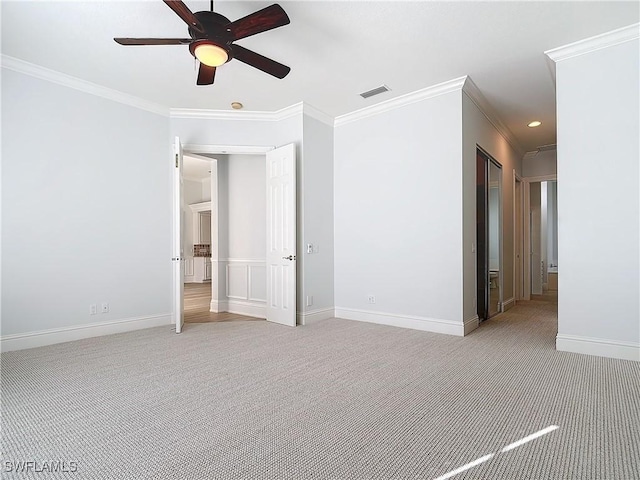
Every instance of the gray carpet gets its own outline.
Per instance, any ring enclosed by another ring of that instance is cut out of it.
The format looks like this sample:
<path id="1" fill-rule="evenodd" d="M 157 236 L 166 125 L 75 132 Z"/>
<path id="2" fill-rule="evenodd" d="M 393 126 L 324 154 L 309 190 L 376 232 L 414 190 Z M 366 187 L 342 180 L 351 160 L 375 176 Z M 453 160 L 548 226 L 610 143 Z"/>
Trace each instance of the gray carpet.
<path id="1" fill-rule="evenodd" d="M 180 336 L 164 327 L 22 351 L 2 353 L 2 478 L 172 479 L 436 479 L 490 453 L 494 457 L 451 478 L 460 479 L 640 479 L 640 363 L 555 352 L 556 305 L 546 301 L 531 301 L 485 323 L 468 337 L 463 338 L 334 319 L 295 329 L 264 322 L 190 324 Z M 40 469 L 57 461 L 75 464 L 76 473 L 18 473 L 6 471 L 29 459 Z M 555 424 L 560 428 L 507 452 L 500 452 L 506 445 Z"/>

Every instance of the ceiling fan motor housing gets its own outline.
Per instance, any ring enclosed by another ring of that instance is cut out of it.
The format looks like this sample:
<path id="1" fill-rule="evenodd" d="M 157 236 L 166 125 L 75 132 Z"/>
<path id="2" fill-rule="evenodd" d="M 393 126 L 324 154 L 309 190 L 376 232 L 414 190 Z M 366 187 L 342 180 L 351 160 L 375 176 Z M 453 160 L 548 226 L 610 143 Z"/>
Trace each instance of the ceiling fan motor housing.
<path id="1" fill-rule="evenodd" d="M 203 11 L 199 12 L 194 12 L 194 16 L 199 20 L 204 29 L 204 34 L 189 26 L 189 34 L 193 40 L 189 45 L 189 51 L 195 57 L 195 50 L 198 45 L 205 44 L 213 44 L 225 50 L 228 57 L 227 62 L 233 58 L 232 51 L 230 45 L 233 40 L 230 29 L 226 27 L 231 23 L 229 19 L 218 13 L 209 11 Z"/>

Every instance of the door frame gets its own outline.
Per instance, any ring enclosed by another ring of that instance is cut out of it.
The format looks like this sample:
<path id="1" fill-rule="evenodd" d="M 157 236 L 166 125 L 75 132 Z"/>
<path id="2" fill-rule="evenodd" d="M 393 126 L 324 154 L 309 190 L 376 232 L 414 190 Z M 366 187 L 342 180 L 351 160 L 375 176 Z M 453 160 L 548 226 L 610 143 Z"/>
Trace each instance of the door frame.
<path id="1" fill-rule="evenodd" d="M 478 144 L 476 144 L 476 189 L 477 187 L 477 158 L 479 153 L 483 158 L 485 163 L 484 175 L 485 177 L 484 191 L 485 225 L 485 242 L 484 251 L 486 271 L 484 276 L 485 288 L 484 296 L 487 303 L 486 307 L 487 315 L 486 320 L 500 313 L 504 312 L 504 259 L 503 255 L 504 249 L 504 223 L 503 219 L 504 211 L 503 200 L 504 202 L 503 181 L 504 171 L 502 163 L 501 163 Z M 498 254 L 500 266 L 498 276 L 499 293 L 498 306 L 498 310 L 494 315 L 490 315 L 488 305 L 490 295 L 489 280 L 489 210 L 488 205 L 490 184 L 489 179 L 490 175 L 489 172 L 491 164 L 495 165 L 499 169 L 500 173 L 498 178 L 499 198 L 498 224 L 499 234 L 499 250 Z M 479 307 L 479 299 L 477 293 L 479 288 L 478 281 L 479 277 L 478 266 L 478 256 L 480 253 L 480 246 L 477 240 L 478 231 L 477 220 L 477 203 L 476 206 L 476 302 L 476 311 Z"/>
<path id="2" fill-rule="evenodd" d="M 530 221 L 523 221 L 524 231 L 524 254 L 527 258 L 527 261 L 524 261 L 524 269 L 523 273 L 524 277 L 524 300 L 531 300 L 531 236 Z M 529 219 L 531 205 L 530 202 L 530 184 L 533 183 L 547 181 L 557 181 L 557 174 L 548 175 L 527 177 L 522 177 L 524 192 L 524 218 Z"/>
<path id="3" fill-rule="evenodd" d="M 249 146 L 237 145 L 203 144 L 183 144 L 183 153 L 192 155 L 214 154 L 225 154 L 260 155 L 264 156 L 269 152 L 277 148 L 275 145 L 253 145 Z M 217 306 L 221 298 L 220 289 L 220 256 L 218 246 L 218 242 L 214 242 L 212 237 L 211 260 L 212 264 L 211 299 L 210 311 L 217 311 Z M 211 162 L 211 192 L 212 204 L 211 202 L 212 228 L 216 229 L 215 235 L 217 234 L 219 217 L 218 202 L 213 200 L 217 197 L 217 160 L 213 158 L 208 158 Z M 298 280 L 296 280 L 296 298 L 298 291 L 297 284 Z M 295 226 L 297 232 L 299 226 Z"/>
<path id="4" fill-rule="evenodd" d="M 525 183 L 520 175 L 519 176 L 514 168 L 513 173 L 513 200 L 514 204 L 513 217 L 513 231 L 514 251 L 513 255 L 514 275 L 513 283 L 514 301 L 523 300 L 525 291 L 524 286 L 524 254 L 525 250 L 524 245 L 524 199 Z"/>

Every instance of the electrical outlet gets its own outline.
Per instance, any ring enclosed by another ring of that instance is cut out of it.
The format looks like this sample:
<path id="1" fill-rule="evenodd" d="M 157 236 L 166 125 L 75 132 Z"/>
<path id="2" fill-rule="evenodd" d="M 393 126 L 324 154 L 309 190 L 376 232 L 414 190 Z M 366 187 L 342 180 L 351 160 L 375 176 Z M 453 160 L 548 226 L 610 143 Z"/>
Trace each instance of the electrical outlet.
<path id="1" fill-rule="evenodd" d="M 101 304 L 101 312 L 104 313 L 108 313 L 109 311 L 109 304 L 105 302 Z"/>
<path id="2" fill-rule="evenodd" d="M 308 307 L 313 306 L 313 296 L 307 296 L 306 299 L 306 306 Z"/>
<path id="3" fill-rule="evenodd" d="M 371 304 L 375 304 L 376 302 L 375 296 L 373 295 L 368 295 L 368 303 Z"/>
<path id="4" fill-rule="evenodd" d="M 306 252 L 307 254 L 311 254 L 314 253 L 314 248 L 313 244 L 309 243 L 308 245 L 307 243 L 307 248 Z"/>
<path id="5" fill-rule="evenodd" d="M 94 315 L 97 314 L 97 305 L 95 304 L 91 304 L 89 309 L 89 313 L 90 315 Z"/>

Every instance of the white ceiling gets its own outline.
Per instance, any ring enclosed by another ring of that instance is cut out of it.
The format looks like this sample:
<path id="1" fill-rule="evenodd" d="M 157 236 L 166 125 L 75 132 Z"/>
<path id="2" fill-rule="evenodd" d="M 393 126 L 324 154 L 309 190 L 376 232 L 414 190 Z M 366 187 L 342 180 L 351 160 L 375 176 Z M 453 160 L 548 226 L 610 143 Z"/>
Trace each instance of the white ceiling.
<path id="1" fill-rule="evenodd" d="M 196 87 L 196 65 L 186 46 L 123 47 L 113 42 L 112 37 L 188 37 L 185 23 L 160 0 L 133 1 L 1 1 L 3 54 L 173 108 L 231 110 L 230 102 L 241 101 L 248 111 L 275 111 L 303 101 L 333 117 L 468 74 L 526 152 L 555 141 L 555 96 L 553 80 L 544 51 L 639 22 L 640 2 L 532 2 L 336 1 L 279 1 L 291 19 L 290 25 L 238 41 L 242 45 L 290 66 L 293 71 L 282 81 L 235 60 L 219 68 L 214 86 Z M 215 1 L 215 10 L 233 21 L 264 7 L 273 1 Z M 358 94 L 383 84 L 392 91 L 364 100 Z M 192 11 L 209 10 L 209 1 L 184 0 Z M 536 118 L 544 124 L 533 130 L 525 125 Z"/>

